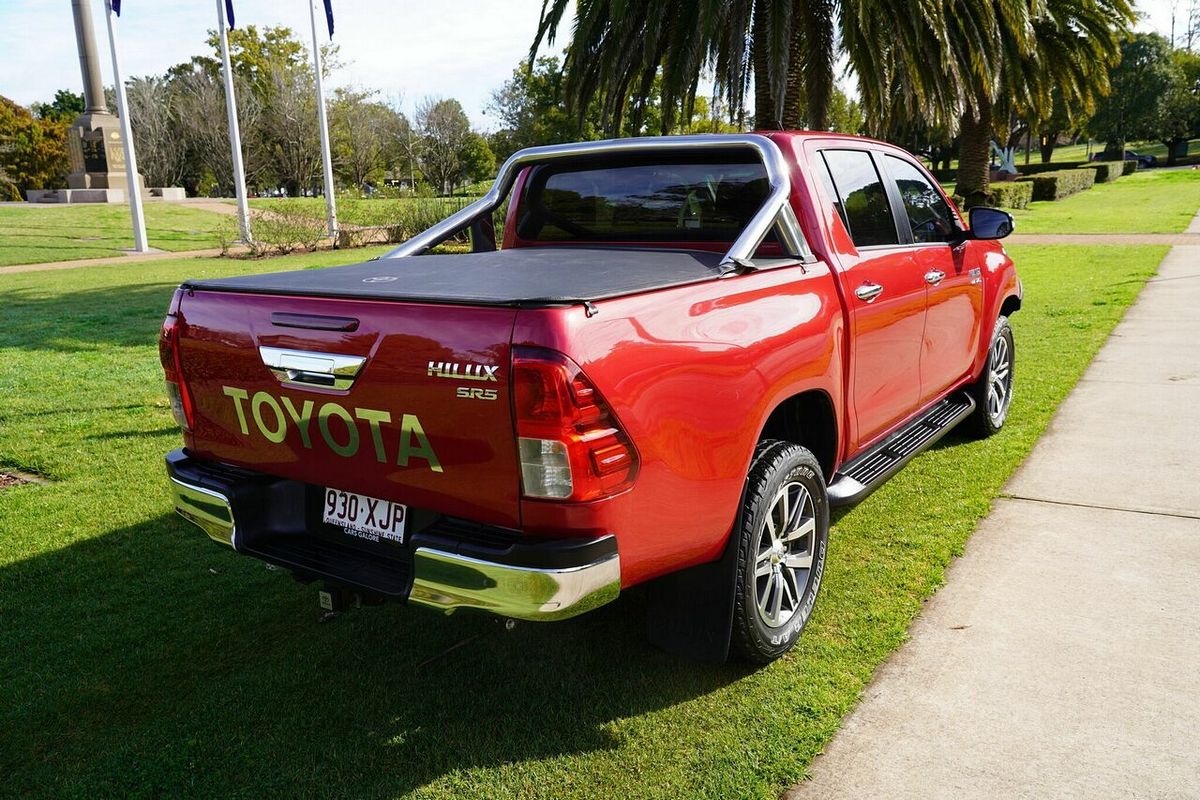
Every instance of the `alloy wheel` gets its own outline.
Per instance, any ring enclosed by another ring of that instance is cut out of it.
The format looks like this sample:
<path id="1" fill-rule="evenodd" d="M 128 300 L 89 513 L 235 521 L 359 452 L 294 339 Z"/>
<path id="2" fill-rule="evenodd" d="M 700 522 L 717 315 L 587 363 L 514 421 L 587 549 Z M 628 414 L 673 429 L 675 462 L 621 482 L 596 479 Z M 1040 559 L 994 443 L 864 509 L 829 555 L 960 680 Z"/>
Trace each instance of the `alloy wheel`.
<path id="1" fill-rule="evenodd" d="M 801 483 L 792 481 L 783 485 L 776 494 L 760 530 L 754 570 L 757 612 L 764 624 L 770 628 L 778 628 L 787 624 L 798 610 L 813 564 L 816 539 L 815 505 L 809 492 Z"/>
<path id="2" fill-rule="evenodd" d="M 1005 419 L 1012 397 L 1013 378 L 1012 359 L 1012 351 L 1006 336 L 997 336 L 991 347 L 989 357 L 989 372 L 987 396 L 988 413 L 993 425 L 999 426 Z"/>

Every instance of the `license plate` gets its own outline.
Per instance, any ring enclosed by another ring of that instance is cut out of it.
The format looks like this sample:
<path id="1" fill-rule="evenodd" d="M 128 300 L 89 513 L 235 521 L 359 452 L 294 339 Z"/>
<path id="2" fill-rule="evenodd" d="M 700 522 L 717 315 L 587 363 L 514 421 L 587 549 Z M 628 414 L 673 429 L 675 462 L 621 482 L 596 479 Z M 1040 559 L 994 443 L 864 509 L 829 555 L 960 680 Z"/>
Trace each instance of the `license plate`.
<path id="1" fill-rule="evenodd" d="M 406 505 L 350 492 L 328 488 L 325 492 L 323 514 L 324 522 L 341 528 L 345 534 L 373 542 L 384 541 L 403 543 L 407 510 Z"/>

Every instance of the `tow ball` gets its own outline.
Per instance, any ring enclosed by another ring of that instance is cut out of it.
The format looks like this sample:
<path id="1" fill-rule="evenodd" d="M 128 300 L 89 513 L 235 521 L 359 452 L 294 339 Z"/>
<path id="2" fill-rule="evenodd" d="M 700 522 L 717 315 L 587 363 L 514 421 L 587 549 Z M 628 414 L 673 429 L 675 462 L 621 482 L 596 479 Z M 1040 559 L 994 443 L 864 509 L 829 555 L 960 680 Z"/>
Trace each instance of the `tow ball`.
<path id="1" fill-rule="evenodd" d="M 318 622 L 326 622 L 336 618 L 351 608 L 361 608 L 365 606 L 377 606 L 383 604 L 384 598 L 380 595 L 367 592 L 360 592 L 330 584 L 326 584 L 318 593 L 318 605 L 323 610 Z"/>

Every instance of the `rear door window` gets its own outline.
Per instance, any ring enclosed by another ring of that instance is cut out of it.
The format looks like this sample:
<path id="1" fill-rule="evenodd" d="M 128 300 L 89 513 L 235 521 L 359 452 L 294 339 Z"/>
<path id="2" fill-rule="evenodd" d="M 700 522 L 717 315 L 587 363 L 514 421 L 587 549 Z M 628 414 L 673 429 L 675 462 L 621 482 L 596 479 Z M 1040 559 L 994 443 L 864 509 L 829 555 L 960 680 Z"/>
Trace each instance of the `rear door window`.
<path id="1" fill-rule="evenodd" d="M 894 156 L 886 155 L 887 170 L 895 181 L 902 200 L 915 243 L 946 243 L 956 230 L 953 213 L 940 191 L 931 185 L 919 169 L 908 161 Z"/>
<path id="2" fill-rule="evenodd" d="M 822 154 L 836 190 L 838 210 L 847 226 L 856 247 L 882 246 L 899 244 L 899 239 L 888 196 L 879 174 L 869 152 L 857 150 L 823 150 Z"/>

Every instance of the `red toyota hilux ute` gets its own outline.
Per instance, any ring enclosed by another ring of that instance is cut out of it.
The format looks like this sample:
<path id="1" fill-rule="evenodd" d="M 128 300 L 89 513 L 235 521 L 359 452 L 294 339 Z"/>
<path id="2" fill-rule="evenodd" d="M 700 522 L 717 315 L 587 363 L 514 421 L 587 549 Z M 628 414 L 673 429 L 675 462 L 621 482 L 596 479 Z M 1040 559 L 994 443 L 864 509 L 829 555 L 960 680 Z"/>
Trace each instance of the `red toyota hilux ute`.
<path id="1" fill-rule="evenodd" d="M 650 639 L 667 649 L 718 662 L 733 654 L 762 664 L 791 648 L 813 611 L 827 557 L 830 507 L 855 503 L 961 421 L 987 436 L 1003 426 L 1013 393 L 1014 348 L 1009 318 L 1021 306 L 1022 286 L 999 240 L 1013 230 L 1012 217 L 994 208 L 973 208 L 967 225 L 936 182 L 910 153 L 878 141 L 825 133 L 773 132 L 762 134 L 664 137 L 548 146 L 519 151 L 506 162 L 489 194 L 381 258 L 349 266 L 186 282 L 174 293 L 159 344 L 169 395 L 186 444 L 166 457 L 175 508 L 218 542 L 322 584 L 322 605 L 391 599 L 447 611 L 471 607 L 506 618 L 556 621 L 588 611 L 645 582 Z M 468 230 L 471 253 L 422 255 Z M 509 200 L 502 227 L 492 217 Z"/>

